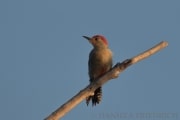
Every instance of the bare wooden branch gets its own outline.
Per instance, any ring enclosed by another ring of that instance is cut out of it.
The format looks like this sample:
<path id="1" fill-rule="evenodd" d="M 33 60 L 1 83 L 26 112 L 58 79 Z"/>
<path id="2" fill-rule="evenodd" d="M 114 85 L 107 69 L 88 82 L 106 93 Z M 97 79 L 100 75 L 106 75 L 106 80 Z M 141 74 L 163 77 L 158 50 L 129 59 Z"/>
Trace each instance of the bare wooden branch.
<path id="1" fill-rule="evenodd" d="M 126 69 L 127 67 L 140 61 L 154 54 L 164 48 L 168 45 L 168 43 L 164 41 L 163 41 L 158 44 L 142 53 L 130 59 L 128 59 L 122 62 L 123 63 L 118 63 L 108 72 L 94 82 L 90 84 L 86 87 L 83 89 L 73 97 L 61 106 L 50 115 L 46 118 L 43 120 L 57 120 L 61 118 L 68 112 L 72 109 L 87 97 L 90 95 L 92 95 L 97 88 L 103 85 L 108 81 L 111 79 L 116 78 L 118 77 L 120 73 Z"/>

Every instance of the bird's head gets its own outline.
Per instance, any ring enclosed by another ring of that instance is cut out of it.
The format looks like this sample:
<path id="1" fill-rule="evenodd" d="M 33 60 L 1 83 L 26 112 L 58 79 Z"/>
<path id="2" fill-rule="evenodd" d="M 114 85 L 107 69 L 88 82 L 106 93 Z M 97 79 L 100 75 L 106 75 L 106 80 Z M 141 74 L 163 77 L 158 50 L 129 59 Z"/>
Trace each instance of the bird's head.
<path id="1" fill-rule="evenodd" d="M 101 48 L 108 47 L 108 42 L 104 36 L 100 35 L 96 35 L 92 37 L 82 36 L 85 38 L 92 44 L 94 48 Z"/>

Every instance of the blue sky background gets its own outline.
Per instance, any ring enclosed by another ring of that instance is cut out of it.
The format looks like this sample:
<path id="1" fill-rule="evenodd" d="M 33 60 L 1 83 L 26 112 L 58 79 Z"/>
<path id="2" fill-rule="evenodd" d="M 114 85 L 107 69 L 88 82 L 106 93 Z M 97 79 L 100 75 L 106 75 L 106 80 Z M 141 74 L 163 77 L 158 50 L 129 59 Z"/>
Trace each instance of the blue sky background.
<path id="1" fill-rule="evenodd" d="M 88 84 L 87 63 L 88 59 L 88 55 L 92 47 L 82 36 L 84 35 L 91 36 L 98 34 L 104 35 L 108 40 L 111 48 L 114 54 L 114 63 L 134 56 L 158 43 L 163 40 L 169 41 L 169 46 L 158 53 L 130 67 L 120 75 L 120 77 L 107 83 L 103 88 L 103 102 L 95 107 L 86 107 L 85 100 L 65 116 L 62 120 L 84 119 L 88 120 L 111 119 L 115 116 L 113 119 L 126 120 L 130 119 L 134 120 L 138 119 L 138 113 L 167 113 L 171 117 L 167 120 L 180 119 L 180 98 L 179 94 L 180 88 L 179 65 L 180 57 L 179 53 L 180 49 L 180 0 L 110 0 L 112 1 L 94 0 L 89 1 L 85 0 L 48 0 L 1 0 L 0 3 L 0 119 L 9 120 L 40 120 L 47 116 Z M 116 116 L 125 114 L 130 116 Z"/>

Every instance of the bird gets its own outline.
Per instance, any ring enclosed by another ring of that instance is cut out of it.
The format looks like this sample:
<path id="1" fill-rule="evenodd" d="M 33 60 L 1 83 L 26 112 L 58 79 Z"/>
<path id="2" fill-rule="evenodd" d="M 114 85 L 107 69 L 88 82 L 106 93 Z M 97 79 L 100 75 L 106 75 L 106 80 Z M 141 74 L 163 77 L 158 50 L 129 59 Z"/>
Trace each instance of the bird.
<path id="1" fill-rule="evenodd" d="M 89 42 L 93 47 L 93 48 L 89 54 L 88 69 L 89 78 L 90 83 L 96 80 L 103 75 L 112 68 L 112 56 L 113 56 L 112 52 L 109 48 L 108 46 L 108 42 L 106 38 L 102 35 L 95 35 L 92 37 L 82 36 L 89 41 Z M 102 87 L 100 87 L 95 90 L 93 95 L 89 96 L 86 99 L 86 103 L 88 107 L 90 101 L 92 101 L 92 106 L 95 106 L 101 102 L 102 96 Z"/>

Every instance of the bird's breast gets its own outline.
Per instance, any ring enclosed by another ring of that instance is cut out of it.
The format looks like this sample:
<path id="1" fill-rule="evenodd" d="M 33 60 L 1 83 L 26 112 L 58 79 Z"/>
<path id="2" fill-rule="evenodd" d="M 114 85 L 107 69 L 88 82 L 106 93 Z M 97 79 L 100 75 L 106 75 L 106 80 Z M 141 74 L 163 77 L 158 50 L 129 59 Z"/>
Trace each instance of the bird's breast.
<path id="1" fill-rule="evenodd" d="M 97 49 L 99 50 L 92 50 L 90 55 L 89 58 L 89 75 L 91 79 L 94 78 L 96 78 L 100 76 L 109 70 L 112 66 L 112 53 L 110 49 L 99 49 L 101 50 Z"/>
<path id="2" fill-rule="evenodd" d="M 100 62 L 105 63 L 109 62 L 110 59 L 112 59 L 112 53 L 110 49 L 103 49 L 96 52 L 98 53 L 94 54 L 98 57 L 96 58 L 100 60 Z"/>
<path id="3" fill-rule="evenodd" d="M 97 66 L 96 67 L 108 64 L 108 66 L 111 62 L 112 64 L 112 54 L 111 50 L 107 48 L 108 49 L 99 49 L 95 50 L 97 49 L 92 50 L 90 55 L 89 58 L 89 64 L 90 66 L 89 67 L 93 66 Z"/>

